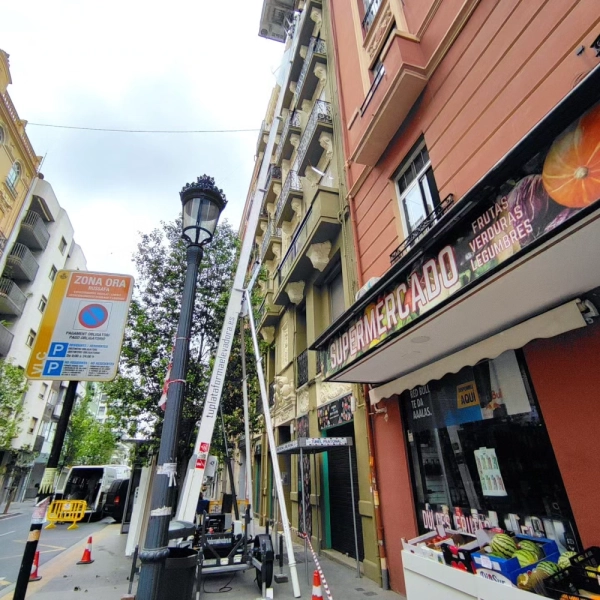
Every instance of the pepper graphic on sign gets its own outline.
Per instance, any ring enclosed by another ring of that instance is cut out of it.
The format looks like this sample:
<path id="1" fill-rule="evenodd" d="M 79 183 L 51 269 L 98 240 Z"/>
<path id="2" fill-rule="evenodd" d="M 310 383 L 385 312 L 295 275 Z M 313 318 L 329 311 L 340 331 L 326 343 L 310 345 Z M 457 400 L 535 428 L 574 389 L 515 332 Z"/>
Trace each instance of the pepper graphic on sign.
<path id="1" fill-rule="evenodd" d="M 82 301 L 79 306 L 76 318 L 73 327 L 78 330 L 86 330 L 101 331 L 107 329 L 108 324 L 112 307 L 112 303 L 102 303 L 86 301 Z"/>

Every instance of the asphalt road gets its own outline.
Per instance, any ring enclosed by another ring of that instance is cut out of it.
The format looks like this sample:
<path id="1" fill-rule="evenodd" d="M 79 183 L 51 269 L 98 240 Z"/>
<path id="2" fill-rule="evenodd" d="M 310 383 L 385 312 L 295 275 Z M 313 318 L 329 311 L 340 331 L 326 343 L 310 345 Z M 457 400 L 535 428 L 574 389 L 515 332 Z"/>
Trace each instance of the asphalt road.
<path id="1" fill-rule="evenodd" d="M 5 587 L 15 582 L 19 572 L 22 556 L 30 526 L 31 516 L 33 509 L 33 501 L 11 505 L 8 516 L 0 515 L 0 596 Z M 59 524 L 55 529 L 47 530 L 43 529 L 38 546 L 40 554 L 40 573 L 43 577 L 43 564 L 80 541 L 105 527 L 109 523 L 113 523 L 112 519 L 108 518 L 96 523 L 81 523 L 78 529 L 67 531 L 68 524 Z"/>

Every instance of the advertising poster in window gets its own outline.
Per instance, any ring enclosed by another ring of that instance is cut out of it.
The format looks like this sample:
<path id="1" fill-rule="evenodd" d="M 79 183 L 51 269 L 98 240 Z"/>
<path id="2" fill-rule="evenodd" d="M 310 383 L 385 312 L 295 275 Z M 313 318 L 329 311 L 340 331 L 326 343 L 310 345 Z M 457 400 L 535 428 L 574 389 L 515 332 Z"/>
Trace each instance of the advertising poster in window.
<path id="1" fill-rule="evenodd" d="M 480 209 L 448 238 L 444 246 L 428 253 L 408 265 L 351 321 L 329 343 L 326 351 L 321 353 L 326 377 L 336 373 L 407 326 L 411 322 L 430 311 L 471 283 L 484 276 L 572 219 L 582 210 L 597 204 L 600 199 L 600 188 L 594 162 L 600 140 L 600 103 L 571 124 L 550 144 L 515 169 L 511 177 L 489 192 L 488 200 L 479 202 Z"/>
<path id="2" fill-rule="evenodd" d="M 498 526 L 518 533 L 554 539 L 564 548 L 577 549 L 577 538 L 570 506 L 548 435 L 530 392 L 523 365 L 514 351 L 508 351 L 493 360 L 486 361 L 405 392 L 399 396 L 409 453 L 420 533 L 436 529 L 440 525 L 471 533 L 480 528 Z"/>
<path id="3" fill-rule="evenodd" d="M 317 414 L 319 430 L 324 430 L 342 424 L 349 422 L 353 420 L 353 415 L 351 407 L 351 402 L 352 396 L 350 394 L 339 399 L 317 408 Z"/>

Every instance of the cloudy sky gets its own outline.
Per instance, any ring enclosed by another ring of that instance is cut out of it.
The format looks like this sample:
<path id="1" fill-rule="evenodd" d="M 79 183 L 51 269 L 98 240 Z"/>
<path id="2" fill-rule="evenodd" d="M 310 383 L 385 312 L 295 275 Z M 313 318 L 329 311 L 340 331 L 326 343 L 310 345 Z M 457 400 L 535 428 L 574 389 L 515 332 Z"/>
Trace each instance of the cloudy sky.
<path id="1" fill-rule="evenodd" d="M 106 0 L 98 3 L 87 0 L 21 0 L 2 4 L 0 47 L 10 54 L 12 81 L 9 91 L 21 118 L 36 123 L 102 128 L 181 130 L 258 128 L 264 116 L 283 49 L 282 44 L 257 37 L 262 0 L 168 0 Z M 52 185 L 62 206 L 68 211 L 91 270 L 132 273 L 131 254 L 135 251 L 139 231 L 149 231 L 163 220 L 173 220 L 180 212 L 179 190 L 187 182 L 204 173 L 211 174 L 230 200 L 224 215 L 237 228 L 251 175 L 258 133 L 154 134 L 115 133 L 48 128 L 31 125 L 26 128 L 37 154 L 47 156 L 41 171 Z"/>

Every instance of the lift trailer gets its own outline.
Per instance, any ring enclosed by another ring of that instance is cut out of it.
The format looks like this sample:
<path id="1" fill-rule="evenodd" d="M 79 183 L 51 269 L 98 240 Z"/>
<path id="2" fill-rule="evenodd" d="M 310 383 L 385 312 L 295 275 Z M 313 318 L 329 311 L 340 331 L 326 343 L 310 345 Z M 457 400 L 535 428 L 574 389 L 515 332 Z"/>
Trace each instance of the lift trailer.
<path id="1" fill-rule="evenodd" d="M 181 521 L 193 522 L 197 502 L 202 486 L 220 403 L 227 365 L 238 320 L 243 312 L 247 317 L 252 336 L 263 409 L 264 423 L 269 445 L 274 479 L 287 554 L 293 594 L 296 599 L 301 596 L 290 528 L 285 502 L 270 413 L 268 396 L 261 361 L 257 336 L 250 300 L 250 292 L 257 277 L 260 264 L 256 265 L 251 281 L 245 285 L 253 247 L 253 236 L 248 234 L 244 238 L 216 354 L 193 455 L 184 481 L 176 518 Z M 252 551 L 248 552 L 248 543 L 239 542 L 242 556 L 239 560 L 240 570 L 245 556 L 253 564 L 260 563 L 261 580 L 263 584 L 263 595 L 269 567 L 272 574 L 272 560 L 266 558 L 273 555 L 271 543 L 261 536 L 256 536 Z M 259 171 L 256 188 L 247 214 L 246 227 L 249 232 L 254 232 L 258 226 L 270 164 L 268 160 L 264 160 Z M 251 503 L 250 439 L 246 375 L 244 371 L 243 380 L 246 457 L 246 498 L 249 507 Z M 286 51 L 280 72 L 279 94 L 274 114 L 280 116 L 290 75 L 290 56 L 294 55 L 298 39 Z M 275 117 L 272 122 L 264 156 L 271 156 L 278 133 L 279 117 Z M 220 556 L 217 543 L 205 538 L 206 550 L 219 556 L 219 561 L 227 558 L 227 567 L 231 567 L 229 560 L 230 549 L 225 556 Z M 253 523 L 250 517 L 244 531 L 233 535 L 249 536 L 246 542 L 252 537 Z M 203 572 L 215 567 L 207 565 L 203 557 Z M 228 543 L 235 547 L 239 540 L 232 538 Z M 232 554 L 233 559 L 240 553 L 236 551 Z"/>

